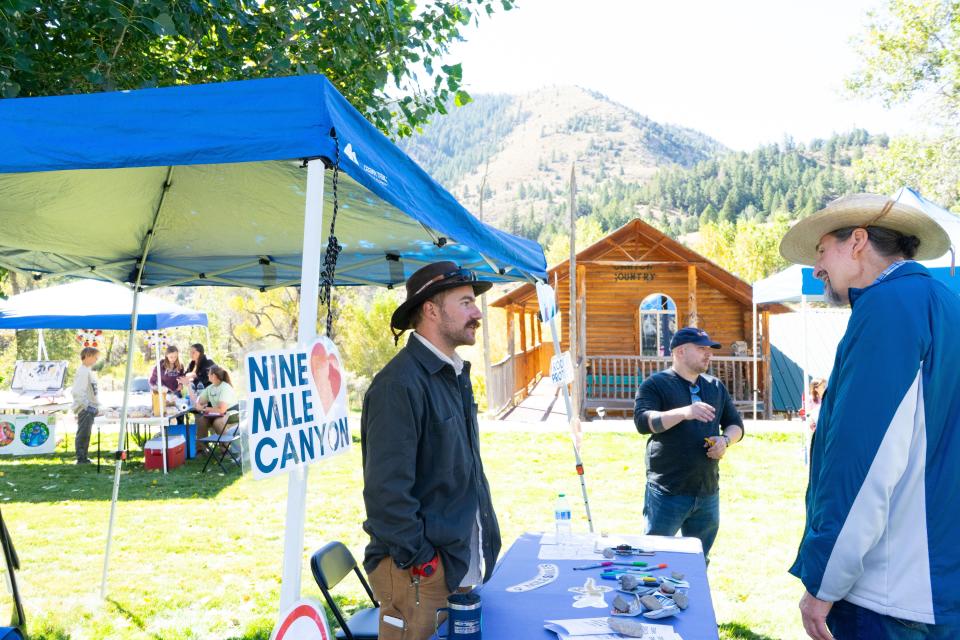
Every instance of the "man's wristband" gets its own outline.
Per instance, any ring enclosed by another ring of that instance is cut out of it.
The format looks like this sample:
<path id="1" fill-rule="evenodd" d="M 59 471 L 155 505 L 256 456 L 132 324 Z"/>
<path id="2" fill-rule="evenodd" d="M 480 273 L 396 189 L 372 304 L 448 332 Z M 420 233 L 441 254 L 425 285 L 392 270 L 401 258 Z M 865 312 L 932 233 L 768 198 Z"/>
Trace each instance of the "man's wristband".
<path id="1" fill-rule="evenodd" d="M 724 438 L 726 447 L 730 447 L 731 440 L 729 436 L 725 434 L 721 434 L 721 437 Z"/>
<path id="2" fill-rule="evenodd" d="M 435 554 L 431 560 L 422 564 L 412 566 L 410 570 L 412 575 L 424 577 L 430 577 L 435 574 L 438 566 L 439 558 L 438 554 Z"/>

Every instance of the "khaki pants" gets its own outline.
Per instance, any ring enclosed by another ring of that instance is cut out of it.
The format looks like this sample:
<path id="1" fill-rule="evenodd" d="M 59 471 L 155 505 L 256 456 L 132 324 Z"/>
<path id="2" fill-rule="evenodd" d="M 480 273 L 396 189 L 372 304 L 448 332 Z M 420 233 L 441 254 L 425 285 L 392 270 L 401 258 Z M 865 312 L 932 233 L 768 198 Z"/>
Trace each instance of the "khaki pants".
<path id="1" fill-rule="evenodd" d="M 409 569 L 399 569 L 390 557 L 385 557 L 369 575 L 369 581 L 376 598 L 380 603 L 379 640 L 427 640 L 434 633 L 436 609 L 446 607 L 446 601 L 450 593 L 446 587 L 443 563 L 439 561 L 437 572 L 429 578 L 421 578 L 419 590 L 419 607 L 416 601 L 416 593 Z M 446 617 L 444 612 L 439 620 L 443 622 Z"/>
<path id="2" fill-rule="evenodd" d="M 218 434 L 222 434 L 226 427 L 226 417 L 221 417 L 213 418 L 205 416 L 201 414 L 196 417 L 197 430 L 196 437 L 199 439 L 208 436 L 211 429 Z"/>

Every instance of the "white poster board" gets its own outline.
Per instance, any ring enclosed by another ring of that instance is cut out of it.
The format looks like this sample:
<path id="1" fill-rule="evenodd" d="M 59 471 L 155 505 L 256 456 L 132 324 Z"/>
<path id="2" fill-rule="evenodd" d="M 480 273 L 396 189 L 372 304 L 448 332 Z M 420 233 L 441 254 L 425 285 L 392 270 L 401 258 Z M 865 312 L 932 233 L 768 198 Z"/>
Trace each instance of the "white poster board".
<path id="1" fill-rule="evenodd" d="M 58 393 L 63 390 L 67 368 L 67 361 L 28 361 L 18 360 L 15 365 L 11 386 L 11 390 L 24 394 Z"/>
<path id="2" fill-rule="evenodd" d="M 311 464 L 323 459 L 344 453 L 349 450 L 351 439 L 347 417 L 346 390 L 346 375 L 337 346 L 326 337 L 319 337 L 307 348 L 258 351 L 247 354 L 244 359 L 249 406 L 244 425 L 249 438 L 246 453 L 254 478 L 261 479 L 287 473 L 298 466 Z"/>
<path id="3" fill-rule="evenodd" d="M 0 455 L 36 455 L 53 453 L 56 445 L 55 421 L 53 416 L 45 415 L 24 415 L 0 414 Z"/>

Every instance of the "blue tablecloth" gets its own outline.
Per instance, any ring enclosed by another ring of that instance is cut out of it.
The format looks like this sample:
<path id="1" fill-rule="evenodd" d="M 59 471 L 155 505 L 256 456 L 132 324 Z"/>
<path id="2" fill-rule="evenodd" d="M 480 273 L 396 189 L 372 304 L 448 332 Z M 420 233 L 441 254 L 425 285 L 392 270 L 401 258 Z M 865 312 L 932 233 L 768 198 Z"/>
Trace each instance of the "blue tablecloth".
<path id="1" fill-rule="evenodd" d="M 527 533 L 521 536 L 501 558 L 490 581 L 478 589 L 482 599 L 483 640 L 556 639 L 557 635 L 543 628 L 544 621 L 550 619 L 605 617 L 610 611 L 593 608 L 574 608 L 570 587 L 582 586 L 587 577 L 595 577 L 598 583 L 616 587 L 616 581 L 600 580 L 600 569 L 574 572 L 573 567 L 590 564 L 589 561 L 538 560 L 540 534 Z M 641 558 L 650 563 L 666 563 L 669 568 L 664 572 L 677 571 L 684 573 L 691 586 L 688 592 L 690 603 L 689 608 L 676 616 L 660 620 L 638 619 L 655 624 L 670 624 L 686 640 L 718 640 L 718 631 L 702 554 L 659 552 L 655 556 Z M 538 572 L 537 565 L 541 563 L 552 563 L 559 567 L 559 577 L 552 583 L 531 591 L 516 593 L 506 592 L 506 588 L 534 578 Z M 606 601 L 611 604 L 615 592 L 606 593 Z"/>

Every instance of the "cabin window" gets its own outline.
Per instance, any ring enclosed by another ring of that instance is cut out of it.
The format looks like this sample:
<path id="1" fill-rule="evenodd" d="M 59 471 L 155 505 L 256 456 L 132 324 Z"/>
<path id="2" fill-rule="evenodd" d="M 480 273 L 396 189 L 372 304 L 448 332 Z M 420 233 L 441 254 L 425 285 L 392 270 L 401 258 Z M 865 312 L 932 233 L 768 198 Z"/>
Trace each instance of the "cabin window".
<path id="1" fill-rule="evenodd" d="M 670 342 L 677 329 L 677 314 L 675 302 L 667 295 L 660 293 L 656 293 L 645 297 L 640 306 L 641 356 L 665 356 L 670 355 Z"/>

